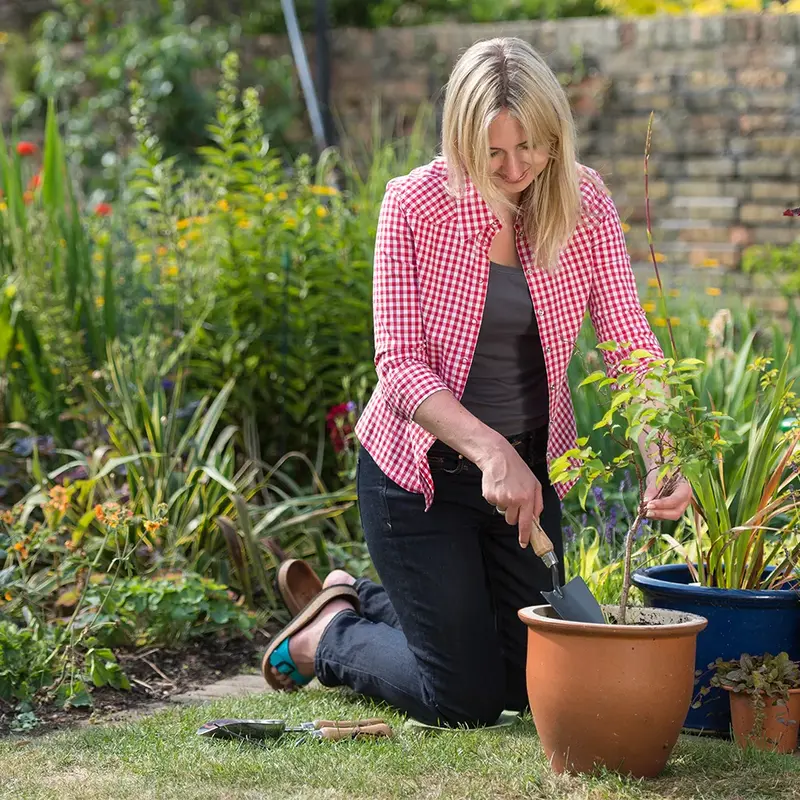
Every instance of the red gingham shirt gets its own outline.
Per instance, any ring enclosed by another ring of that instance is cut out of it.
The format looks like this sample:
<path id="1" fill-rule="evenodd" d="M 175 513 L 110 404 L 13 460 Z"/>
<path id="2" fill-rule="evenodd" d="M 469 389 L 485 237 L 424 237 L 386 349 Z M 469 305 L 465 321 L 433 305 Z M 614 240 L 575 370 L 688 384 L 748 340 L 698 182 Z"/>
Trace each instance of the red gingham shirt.
<path id="1" fill-rule="evenodd" d="M 438 390 L 448 390 L 460 400 L 468 377 L 481 324 L 490 269 L 488 252 L 493 236 L 503 226 L 470 182 L 463 197 L 456 199 L 446 191 L 446 163 L 440 158 L 388 183 L 380 214 L 375 247 L 373 301 L 377 386 L 355 428 L 359 440 L 385 474 L 404 489 L 425 495 L 426 511 L 433 501 L 434 486 L 426 455 L 436 437 L 412 420 L 420 403 Z M 627 345 L 603 354 L 608 375 L 616 376 L 619 362 L 636 349 L 645 349 L 658 358 L 663 354 L 639 301 L 618 213 L 597 174 L 584 167 L 598 184 L 584 177 L 581 181 L 582 209 L 580 222 L 559 259 L 559 270 L 552 276 L 536 266 L 525 232 L 515 223 L 517 249 L 527 280 L 543 346 L 549 391 L 550 424 L 547 451 L 548 463 L 576 445 L 576 429 L 566 370 L 587 309 L 600 342 L 612 340 Z M 562 498 L 575 482 L 556 485 Z"/>

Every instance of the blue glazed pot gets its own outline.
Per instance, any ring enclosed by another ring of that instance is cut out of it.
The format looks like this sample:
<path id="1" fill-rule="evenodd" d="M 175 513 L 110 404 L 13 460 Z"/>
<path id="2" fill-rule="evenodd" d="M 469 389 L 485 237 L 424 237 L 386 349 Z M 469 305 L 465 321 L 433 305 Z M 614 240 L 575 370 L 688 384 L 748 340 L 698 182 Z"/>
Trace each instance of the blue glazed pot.
<path id="1" fill-rule="evenodd" d="M 792 590 L 735 590 L 690 586 L 691 576 L 686 564 L 647 567 L 635 572 L 631 580 L 644 594 L 646 605 L 697 614 L 708 619 L 708 627 L 697 636 L 696 670 L 702 673 L 698 679 L 697 690 L 709 684 L 712 673 L 707 667 L 719 657 L 725 660 L 737 658 L 744 653 L 756 655 L 786 651 L 792 659 L 800 660 L 800 593 Z M 725 691 L 712 688 L 709 694 L 702 698 L 700 708 L 690 709 L 685 722 L 685 729 L 705 733 L 728 734 L 730 729 L 729 699 Z"/>

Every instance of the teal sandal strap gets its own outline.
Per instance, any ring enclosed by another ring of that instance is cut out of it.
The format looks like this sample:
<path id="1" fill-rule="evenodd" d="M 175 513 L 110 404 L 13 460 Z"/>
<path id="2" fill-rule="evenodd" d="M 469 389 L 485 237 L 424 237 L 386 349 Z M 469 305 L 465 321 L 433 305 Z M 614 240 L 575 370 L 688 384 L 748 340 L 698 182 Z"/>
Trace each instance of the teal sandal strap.
<path id="1" fill-rule="evenodd" d="M 269 659 L 269 664 L 279 672 L 284 675 L 288 676 L 295 684 L 302 686 L 311 682 L 313 676 L 307 677 L 302 675 L 298 670 L 296 665 L 291 657 L 289 649 L 289 641 L 290 637 L 287 636 L 274 650 Z"/>

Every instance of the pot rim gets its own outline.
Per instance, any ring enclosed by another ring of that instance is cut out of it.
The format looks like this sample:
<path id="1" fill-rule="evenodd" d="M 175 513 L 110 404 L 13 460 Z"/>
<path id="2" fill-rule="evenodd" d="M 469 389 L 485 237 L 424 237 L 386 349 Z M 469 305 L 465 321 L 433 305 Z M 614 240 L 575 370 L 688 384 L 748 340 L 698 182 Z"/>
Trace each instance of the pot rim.
<path id="1" fill-rule="evenodd" d="M 678 594 L 682 597 L 698 601 L 713 603 L 723 598 L 730 600 L 742 605 L 755 605 L 762 608 L 764 601 L 776 601 L 789 607 L 800 603 L 800 591 L 793 589 L 732 589 L 691 585 L 655 576 L 662 574 L 674 574 L 684 571 L 688 572 L 688 566 L 684 564 L 665 564 L 636 569 L 632 575 L 632 583 L 639 588 L 648 590 L 654 594 Z"/>
<path id="2" fill-rule="evenodd" d="M 636 638 L 672 638 L 697 634 L 709 624 L 706 618 L 689 612 L 677 612 L 689 618 L 684 622 L 661 625 L 625 625 L 576 622 L 546 615 L 546 610 L 553 608 L 548 604 L 523 607 L 518 612 L 518 616 L 530 629 L 560 633 L 566 635 L 578 635 L 625 639 Z M 663 611 L 674 614 L 672 610 L 647 607 L 648 613 Z"/>
<path id="3" fill-rule="evenodd" d="M 736 696 L 743 697 L 750 697 L 756 694 L 760 694 L 768 697 L 764 692 L 735 692 L 731 687 L 722 686 L 720 688 Z M 800 687 L 796 688 L 790 689 L 789 688 L 788 693 L 790 696 L 800 694 Z"/>

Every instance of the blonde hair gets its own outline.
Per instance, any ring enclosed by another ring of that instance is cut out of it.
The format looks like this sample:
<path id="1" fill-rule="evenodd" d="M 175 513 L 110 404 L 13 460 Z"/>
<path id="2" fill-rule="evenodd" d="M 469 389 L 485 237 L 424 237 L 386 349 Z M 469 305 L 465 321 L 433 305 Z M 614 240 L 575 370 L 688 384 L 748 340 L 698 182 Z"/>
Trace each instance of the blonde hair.
<path id="1" fill-rule="evenodd" d="M 546 147 L 550 157 L 546 168 L 521 195 L 519 204 L 522 226 L 528 238 L 538 265 L 549 272 L 557 270 L 559 252 L 567 243 L 579 222 L 581 202 L 574 122 L 567 97 L 554 73 L 530 45 L 519 38 L 496 38 L 475 43 L 458 60 L 447 85 L 443 112 L 442 151 L 448 166 L 448 186 L 455 196 L 463 195 L 467 175 L 484 199 L 495 209 L 517 209 L 494 184 L 491 177 L 488 132 L 491 122 L 505 108 L 521 125 L 532 147 Z"/>

